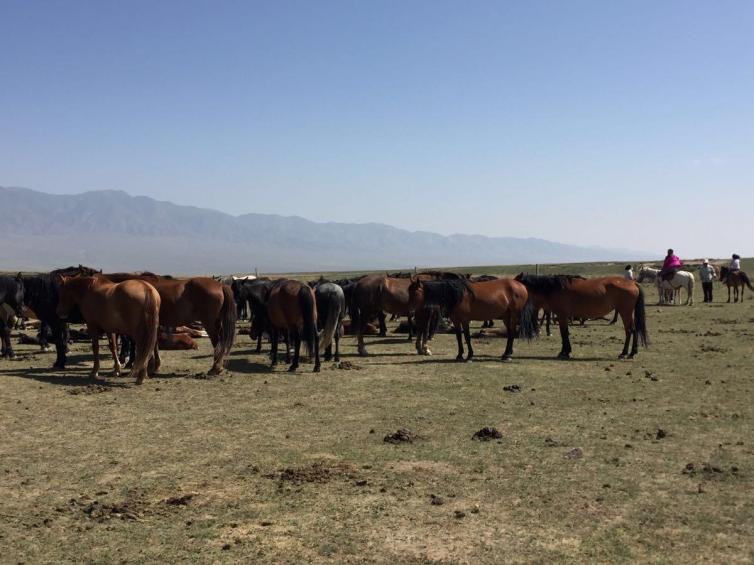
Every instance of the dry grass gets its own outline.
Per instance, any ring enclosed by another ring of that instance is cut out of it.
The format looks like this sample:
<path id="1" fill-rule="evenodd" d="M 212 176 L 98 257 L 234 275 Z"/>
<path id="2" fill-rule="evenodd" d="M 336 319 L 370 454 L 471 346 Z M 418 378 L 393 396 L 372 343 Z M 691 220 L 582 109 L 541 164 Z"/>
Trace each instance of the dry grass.
<path id="1" fill-rule="evenodd" d="M 225 376 L 209 380 L 197 375 L 210 367 L 209 347 L 203 342 L 198 352 L 166 352 L 163 374 L 139 388 L 125 379 L 110 379 L 93 386 L 86 378 L 91 361 L 87 344 L 75 344 L 71 367 L 64 375 L 48 370 L 54 355 L 19 345 L 20 360 L 1 361 L 0 430 L 0 559 L 4 562 L 305 562 L 454 562 L 610 561 L 742 562 L 754 559 L 753 342 L 754 303 L 648 308 L 652 347 L 632 362 L 615 359 L 622 345 L 622 330 L 600 321 L 572 329 L 575 361 L 557 362 L 558 337 L 517 345 L 514 363 L 500 364 L 501 339 L 476 340 L 476 363 L 455 364 L 455 338 L 439 335 L 431 358 L 417 357 L 402 335 L 369 339 L 371 358 L 357 358 L 353 338 L 344 339 L 345 359 L 361 370 L 342 370 L 327 362 L 316 376 L 307 364 L 296 374 L 268 370 L 266 356 L 252 354 L 248 336 L 241 336 Z M 404 427 L 419 436 L 414 442 L 384 443 L 383 436 Z M 472 441 L 472 434 L 487 425 L 502 431 L 502 440 Z M 517 383 L 520 393 L 502 390 Z"/>

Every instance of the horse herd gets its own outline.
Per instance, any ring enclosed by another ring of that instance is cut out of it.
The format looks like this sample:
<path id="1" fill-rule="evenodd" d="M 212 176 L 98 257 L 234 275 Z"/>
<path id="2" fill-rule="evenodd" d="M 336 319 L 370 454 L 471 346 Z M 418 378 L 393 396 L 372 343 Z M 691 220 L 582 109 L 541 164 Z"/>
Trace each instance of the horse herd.
<path id="1" fill-rule="evenodd" d="M 430 355 L 430 343 L 442 319 L 451 324 L 457 339 L 459 361 L 471 361 L 473 354 L 469 322 L 502 320 L 507 337 L 501 360 L 511 360 L 515 338 L 532 339 L 538 335 L 538 312 L 543 311 L 558 318 L 562 345 L 558 358 L 570 358 L 569 320 L 601 317 L 613 312 L 622 319 L 626 338 L 619 358 L 636 356 L 639 342 L 646 346 L 648 340 L 643 290 L 636 282 L 615 276 L 592 278 L 565 275 L 543 276 L 520 273 L 516 278 L 487 276 L 474 277 L 435 271 L 409 275 L 372 274 L 353 279 L 305 283 L 290 279 L 240 279 L 227 284 L 209 277 L 177 278 L 146 273 L 105 273 L 81 266 L 35 275 L 0 278 L 0 303 L 9 306 L 20 318 L 28 308 L 41 323 L 42 346 L 48 335 L 57 350 L 54 368 L 65 369 L 69 338 L 68 323 L 85 323 L 92 346 L 94 365 L 90 376 L 97 378 L 99 369 L 99 339 L 104 333 L 114 362 L 114 374 L 119 374 L 127 358 L 131 377 L 141 384 L 149 372 L 159 371 L 160 359 L 157 339 L 159 330 L 200 322 L 210 338 L 214 352 L 209 374 L 222 373 L 225 359 L 234 343 L 239 312 L 248 304 L 250 311 L 250 334 L 261 352 L 263 334 L 269 336 L 271 365 L 277 365 L 280 340 L 285 342 L 285 356 L 291 372 L 299 367 L 302 343 L 314 361 L 314 372 L 321 370 L 320 350 L 326 359 L 340 360 L 340 339 L 347 314 L 361 355 L 368 355 L 364 338 L 366 325 L 376 321 L 385 335 L 385 314 L 408 317 L 409 341 L 415 338 L 416 353 Z M 0 317 L 4 356 L 13 356 L 8 322 Z M 119 357 L 117 350 L 117 335 L 124 347 Z"/>

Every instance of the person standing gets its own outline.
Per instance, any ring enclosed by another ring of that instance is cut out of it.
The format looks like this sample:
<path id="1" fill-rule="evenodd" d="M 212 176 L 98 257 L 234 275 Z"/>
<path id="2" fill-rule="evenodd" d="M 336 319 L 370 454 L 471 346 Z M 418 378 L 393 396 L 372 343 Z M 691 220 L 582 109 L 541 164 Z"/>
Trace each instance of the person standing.
<path id="1" fill-rule="evenodd" d="M 711 303 L 713 300 L 713 282 L 716 277 L 716 272 L 707 259 L 705 259 L 699 269 L 699 273 L 704 295 L 703 303 Z"/>

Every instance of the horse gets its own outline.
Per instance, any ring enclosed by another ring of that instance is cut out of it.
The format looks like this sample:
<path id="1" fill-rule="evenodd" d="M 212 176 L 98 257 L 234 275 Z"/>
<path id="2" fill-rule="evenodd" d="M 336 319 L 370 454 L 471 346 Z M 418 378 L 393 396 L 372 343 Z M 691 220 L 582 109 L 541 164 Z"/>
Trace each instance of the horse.
<path id="1" fill-rule="evenodd" d="M 357 281 L 351 290 L 350 313 L 357 337 L 359 355 L 366 357 L 367 353 L 363 338 L 365 324 L 376 317 L 380 317 L 380 336 L 386 335 L 384 324 L 384 313 L 408 317 L 408 340 L 413 341 L 413 310 L 409 307 L 408 294 L 408 288 L 413 277 L 423 280 L 435 280 L 439 279 L 456 280 L 467 279 L 466 275 L 440 271 L 428 271 L 414 275 L 407 273 L 393 273 L 398 276 L 376 274 L 364 276 Z M 420 326 L 426 327 L 425 321 L 421 321 Z"/>
<path id="2" fill-rule="evenodd" d="M 322 332 L 319 349 L 324 351 L 324 360 L 328 361 L 333 358 L 332 343 L 335 343 L 334 361 L 340 362 L 339 342 L 342 331 L 342 324 L 346 308 L 345 296 L 343 290 L 339 285 L 329 282 L 318 283 L 314 288 L 318 319 Z"/>
<path id="3" fill-rule="evenodd" d="M 22 275 L 19 273 L 16 277 L 6 276 L 0 276 L 0 305 L 4 304 L 10 307 L 15 314 L 17 318 L 21 318 L 23 314 L 25 289 Z M 12 321 L 10 317 L 0 316 L 0 338 L 2 342 L 2 357 L 14 358 L 15 354 L 12 347 L 11 338 L 11 329 Z"/>
<path id="4" fill-rule="evenodd" d="M 687 299 L 685 305 L 693 305 L 693 292 L 695 283 L 695 279 L 693 273 L 686 271 L 678 271 L 674 274 L 673 278 L 667 281 L 663 281 L 659 275 L 661 270 L 641 265 L 636 282 L 640 283 L 646 280 L 654 280 L 657 286 L 660 304 L 665 304 L 669 302 L 666 292 L 672 292 L 676 298 L 673 303 L 679 303 L 679 292 L 681 288 L 685 289 L 687 295 Z"/>
<path id="5" fill-rule="evenodd" d="M 108 343 L 114 362 L 114 377 L 120 374 L 121 366 L 117 355 L 115 339 L 116 334 L 125 334 L 131 336 L 136 342 L 137 356 L 128 377 L 136 377 L 136 385 L 142 384 L 147 374 L 147 367 L 150 360 L 157 351 L 160 303 L 160 296 L 156 289 L 147 282 L 136 280 L 129 280 L 119 283 L 114 283 L 99 275 L 68 278 L 60 275 L 59 296 L 56 311 L 59 318 L 65 319 L 77 306 L 86 322 L 88 332 L 91 339 L 94 363 L 90 376 L 92 380 L 97 379 L 100 366 L 99 355 L 99 335 L 103 332 L 107 333 Z"/>
<path id="6" fill-rule="evenodd" d="M 412 278 L 408 291 L 410 304 L 418 311 L 430 306 L 435 306 L 448 316 L 454 326 L 458 347 L 457 361 L 464 361 L 461 332 L 463 331 L 468 351 L 465 361 L 471 361 L 473 357 L 469 324 L 471 320 L 485 321 L 492 319 L 502 319 L 507 329 L 507 343 L 501 358 L 504 362 L 511 360 L 514 340 L 518 329 L 519 336 L 529 340 L 537 335 L 536 310 L 525 286 L 509 277 L 479 282 L 470 282 L 464 279 L 433 281 L 424 281 L 419 278 Z M 421 353 L 422 345 L 417 337 L 417 351 Z"/>
<path id="7" fill-rule="evenodd" d="M 298 368 L 299 364 L 301 344 L 303 340 L 308 353 L 315 357 L 313 372 L 320 372 L 319 335 L 317 331 L 317 307 L 314 292 L 308 285 L 291 279 L 281 279 L 273 282 L 267 303 L 269 321 L 273 329 L 291 332 L 294 338 L 294 357 L 288 371 L 293 372 Z M 274 368 L 277 364 L 278 332 L 274 330 L 271 334 L 272 343 L 271 364 Z"/>
<path id="8" fill-rule="evenodd" d="M 562 343 L 558 359 L 569 359 L 572 350 L 569 337 L 569 318 L 595 318 L 605 316 L 614 310 L 618 311 L 624 324 L 625 334 L 625 343 L 619 358 L 633 358 L 638 352 L 638 340 L 646 348 L 648 343 L 644 294 L 642 288 L 635 282 L 616 276 L 587 279 L 565 275 L 549 276 L 519 273 L 515 279 L 525 285 L 531 295 L 540 303 L 546 305 L 546 309 L 558 317 Z M 633 344 L 629 354 L 629 343 L 633 335 Z"/>
<path id="9" fill-rule="evenodd" d="M 80 265 L 76 267 L 70 267 L 54 270 L 48 273 L 23 276 L 26 304 L 36 315 L 41 322 L 43 331 L 47 328 L 56 348 L 56 359 L 53 365 L 53 369 L 64 369 L 66 364 L 66 358 L 69 336 L 68 323 L 85 323 L 77 308 L 72 309 L 65 322 L 57 316 L 56 310 L 58 302 L 59 276 L 76 276 L 80 275 L 89 276 L 99 273 L 96 269 Z M 42 346 L 46 346 L 46 335 L 43 335 Z"/>
<path id="10" fill-rule="evenodd" d="M 133 274 L 129 273 L 110 273 L 101 275 L 112 282 L 122 282 L 128 280 L 138 280 L 148 282 L 157 290 L 161 298 L 160 317 L 160 325 L 167 327 L 175 327 L 188 324 L 199 319 L 209 336 L 213 347 L 213 364 L 207 375 L 217 375 L 223 372 L 225 357 L 229 354 L 235 339 L 236 307 L 231 288 L 227 285 L 208 277 L 197 277 L 186 279 L 177 279 L 166 276 L 159 276 L 152 273 Z M 159 359 L 156 359 L 156 372 L 159 368 Z"/>
<path id="11" fill-rule="evenodd" d="M 754 291 L 751 281 L 747 274 L 742 271 L 732 271 L 726 266 L 722 266 L 720 269 L 720 282 L 726 285 L 728 289 L 728 298 L 727 302 L 731 303 L 731 288 L 733 288 L 734 303 L 739 301 L 739 287 L 740 289 L 740 301 L 744 302 L 744 286 L 748 286 L 749 289 Z"/>

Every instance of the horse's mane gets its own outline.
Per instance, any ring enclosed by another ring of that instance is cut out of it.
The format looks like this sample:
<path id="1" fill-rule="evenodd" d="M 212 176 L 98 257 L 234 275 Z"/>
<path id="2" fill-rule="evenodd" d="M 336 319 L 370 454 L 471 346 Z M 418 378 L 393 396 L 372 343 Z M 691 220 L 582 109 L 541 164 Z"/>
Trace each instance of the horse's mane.
<path id="1" fill-rule="evenodd" d="M 521 273 L 515 279 L 520 282 L 533 291 L 542 294 L 550 294 L 564 290 L 568 288 L 575 280 L 584 280 L 584 277 L 577 275 L 534 275 Z"/>
<path id="2" fill-rule="evenodd" d="M 71 266 L 54 270 L 49 273 L 53 277 L 57 275 L 68 276 L 91 276 L 102 272 L 98 270 L 88 267 L 81 265 L 76 266 L 78 267 Z"/>
<path id="3" fill-rule="evenodd" d="M 493 280 L 497 280 L 499 277 L 493 275 L 483 274 L 482 275 L 478 275 L 470 277 L 471 282 L 484 282 Z"/>
<path id="4" fill-rule="evenodd" d="M 420 275 L 431 276 L 433 280 L 468 280 L 470 277 L 470 275 L 436 270 L 429 270 L 427 271 L 423 271 L 417 274 Z"/>
<path id="5" fill-rule="evenodd" d="M 425 306 L 430 307 L 436 306 L 447 312 L 451 310 L 462 301 L 466 292 L 473 294 L 473 290 L 466 279 L 450 279 L 448 280 L 428 281 L 422 282 L 424 293 L 424 302 Z"/>

